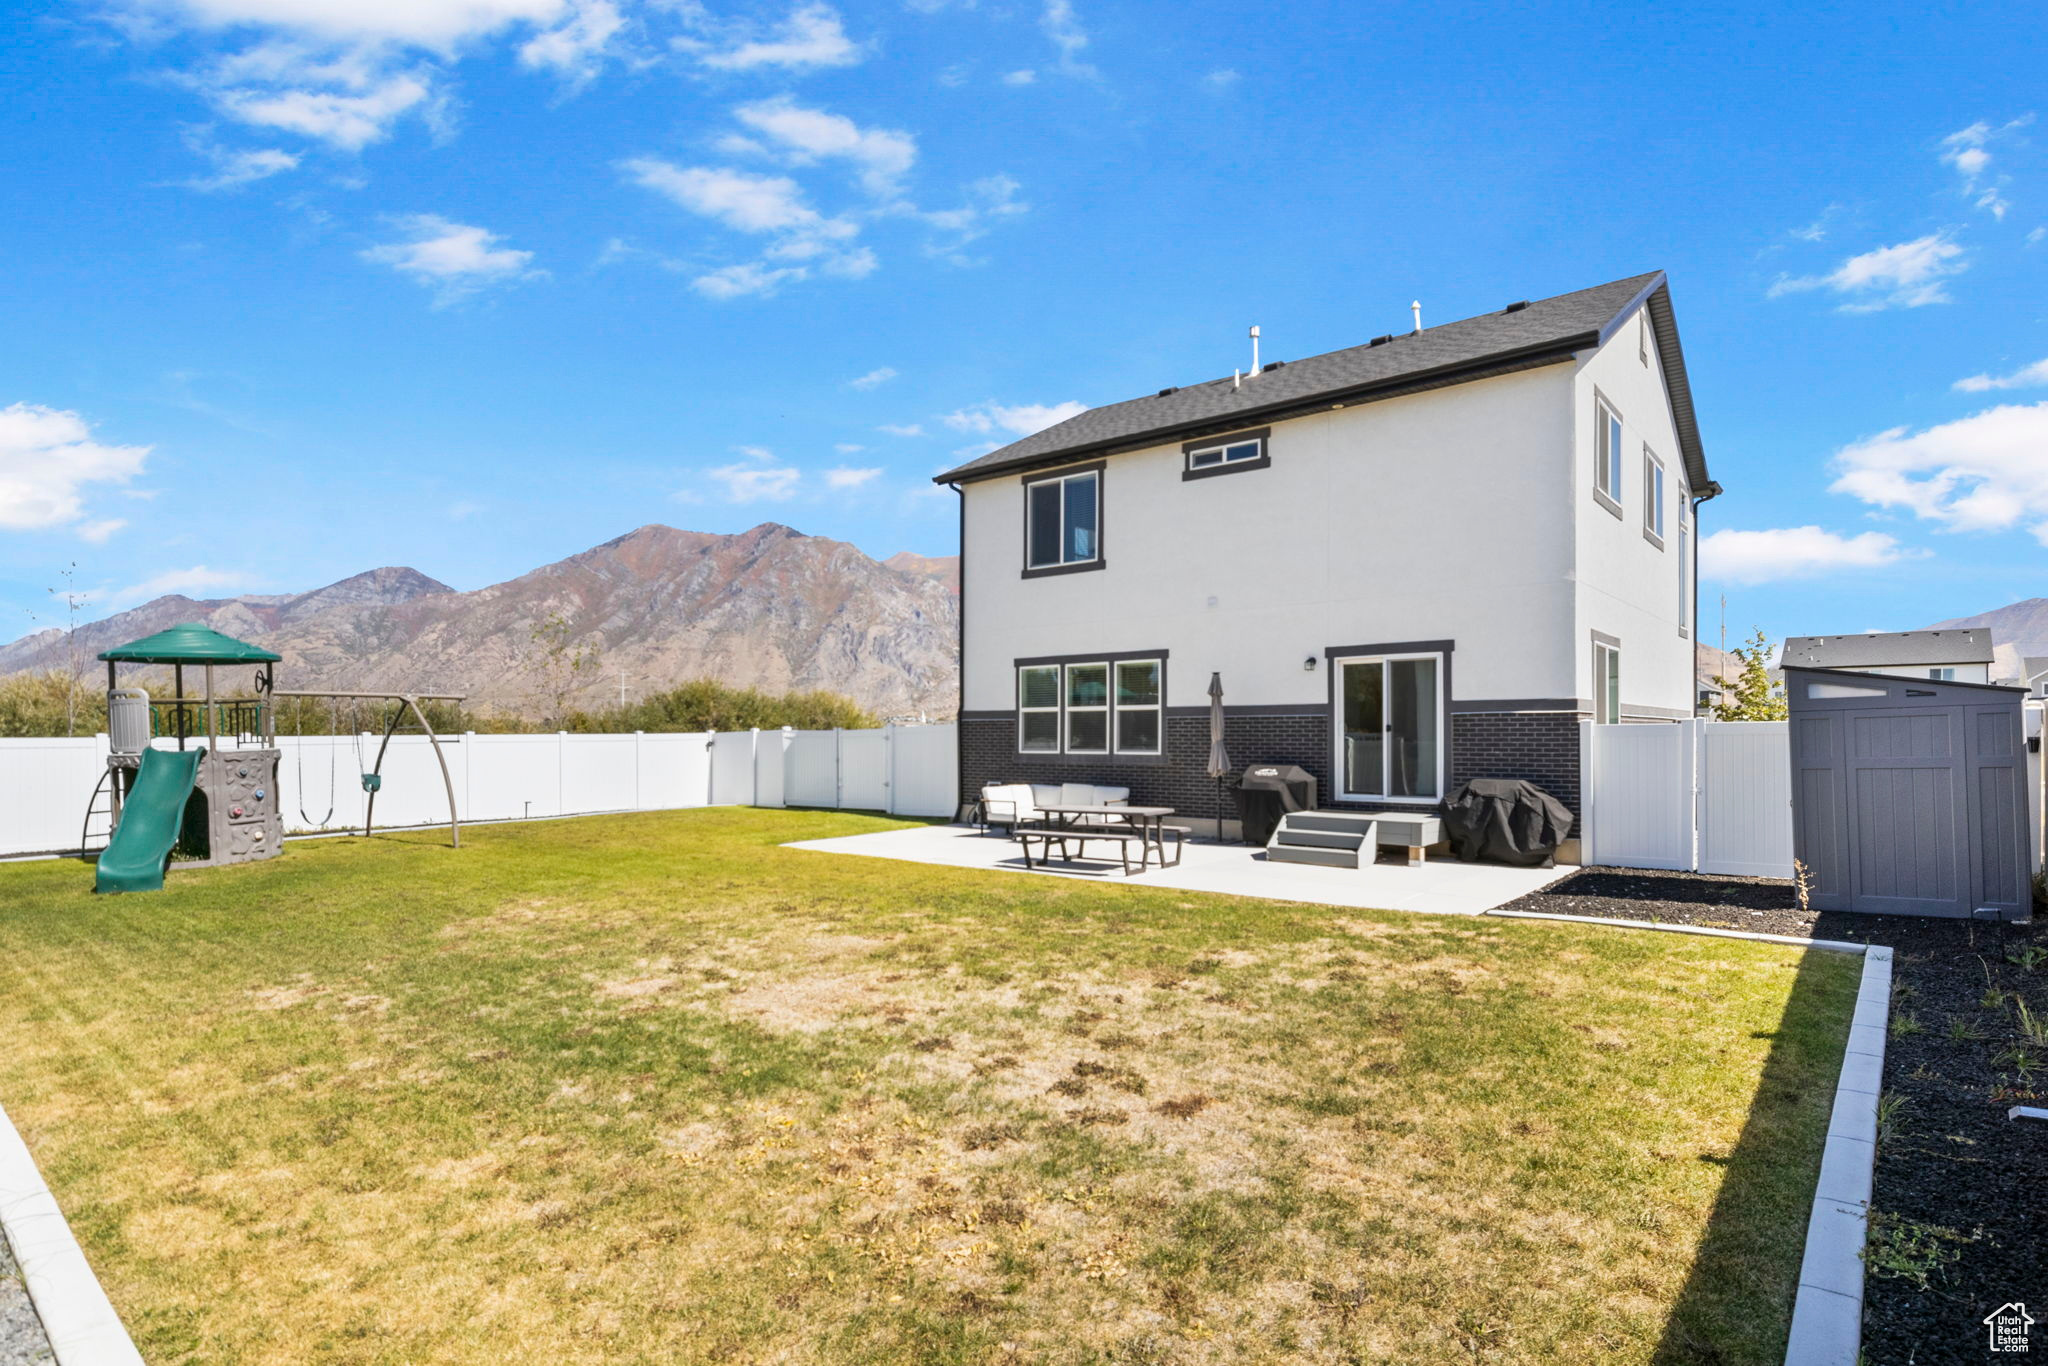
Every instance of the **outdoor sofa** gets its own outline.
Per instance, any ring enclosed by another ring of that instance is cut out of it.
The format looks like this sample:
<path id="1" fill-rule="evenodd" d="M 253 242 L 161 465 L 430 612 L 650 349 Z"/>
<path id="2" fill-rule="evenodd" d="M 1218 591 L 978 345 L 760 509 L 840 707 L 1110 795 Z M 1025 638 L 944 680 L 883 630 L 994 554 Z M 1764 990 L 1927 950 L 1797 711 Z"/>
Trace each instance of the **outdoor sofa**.
<path id="1" fill-rule="evenodd" d="M 1128 802 L 1128 787 L 1075 783 L 1009 783 L 984 786 L 972 813 L 972 819 L 984 835 L 997 826 L 1013 836 L 1021 825 L 1044 819 L 1041 807 L 1055 805 L 1120 805 Z"/>

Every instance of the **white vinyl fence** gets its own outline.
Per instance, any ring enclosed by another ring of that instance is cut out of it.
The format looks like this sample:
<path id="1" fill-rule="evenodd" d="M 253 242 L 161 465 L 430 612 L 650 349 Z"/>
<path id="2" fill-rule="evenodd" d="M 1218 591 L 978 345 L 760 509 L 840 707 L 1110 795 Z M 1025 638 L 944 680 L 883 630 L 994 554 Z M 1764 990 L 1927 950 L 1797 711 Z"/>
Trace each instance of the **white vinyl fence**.
<path id="1" fill-rule="evenodd" d="M 441 738 L 460 820 L 467 822 L 728 805 L 828 807 L 927 817 L 951 817 L 957 806 L 955 726 L 937 725 L 850 731 L 508 735 L 467 733 Z M 109 742 L 105 736 L 70 739 L 0 739 L 0 856 L 79 849 L 89 804 L 105 770 Z M 373 766 L 381 735 L 280 737 L 279 803 L 287 831 L 360 829 L 366 812 L 361 775 Z M 378 827 L 433 825 L 447 820 L 447 792 L 431 745 L 423 736 L 401 735 L 391 739 L 375 808 Z M 87 844 L 98 848 L 107 837 L 106 796 L 102 791 Z"/>
<path id="2" fill-rule="evenodd" d="M 1587 864 L 1696 871 L 1746 876 L 1791 877 L 1793 861 L 1788 723 L 1687 721 L 1666 724 L 1581 724 L 1581 855 Z"/>

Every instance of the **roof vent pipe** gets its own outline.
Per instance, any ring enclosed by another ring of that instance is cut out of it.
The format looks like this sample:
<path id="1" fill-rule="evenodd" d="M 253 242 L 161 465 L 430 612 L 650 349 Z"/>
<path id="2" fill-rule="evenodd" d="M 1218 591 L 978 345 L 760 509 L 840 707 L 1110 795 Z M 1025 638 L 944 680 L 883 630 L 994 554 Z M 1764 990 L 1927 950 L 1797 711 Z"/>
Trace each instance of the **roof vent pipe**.
<path id="1" fill-rule="evenodd" d="M 1413 331 L 1418 334 L 1422 329 L 1420 300 L 1411 302 L 1411 309 L 1413 316 Z"/>
<path id="2" fill-rule="evenodd" d="M 1249 330 L 1249 335 L 1252 347 L 1252 359 L 1250 375 L 1255 378 L 1260 374 L 1262 369 L 1259 358 L 1260 330 L 1259 325 L 1252 325 Z"/>
<path id="3" fill-rule="evenodd" d="M 1234 369 L 1233 376 L 1233 390 L 1241 388 L 1242 376 L 1242 371 L 1239 369 Z"/>

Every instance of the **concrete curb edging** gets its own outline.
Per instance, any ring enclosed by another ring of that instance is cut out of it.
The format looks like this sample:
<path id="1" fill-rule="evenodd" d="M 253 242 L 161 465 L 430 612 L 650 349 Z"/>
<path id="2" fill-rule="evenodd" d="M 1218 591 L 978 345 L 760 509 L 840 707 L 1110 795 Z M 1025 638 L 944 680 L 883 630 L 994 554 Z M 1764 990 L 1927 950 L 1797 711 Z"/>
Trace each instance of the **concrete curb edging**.
<path id="1" fill-rule="evenodd" d="M 143 1366 L 143 1360 L 91 1268 L 18 1132 L 0 1107 L 0 1229 L 4 1229 L 22 1279 L 59 1366 Z"/>
<path id="2" fill-rule="evenodd" d="M 1679 923 L 1656 922 L 1556 913 L 1495 909 L 1482 913 L 1490 917 L 1549 921 L 1617 927 L 1772 943 L 1859 954 L 1865 953 L 1866 945 L 1852 942 L 1805 938 L 1797 936 L 1725 929 Z"/>
<path id="3" fill-rule="evenodd" d="M 1893 950 L 1873 944 L 1864 950 L 1863 973 L 1834 1100 L 1803 1254 L 1785 1358 L 1786 1366 L 1857 1366 L 1860 1356 L 1865 1269 L 1863 1258 L 1870 1214 L 1882 1076 L 1892 982 Z"/>

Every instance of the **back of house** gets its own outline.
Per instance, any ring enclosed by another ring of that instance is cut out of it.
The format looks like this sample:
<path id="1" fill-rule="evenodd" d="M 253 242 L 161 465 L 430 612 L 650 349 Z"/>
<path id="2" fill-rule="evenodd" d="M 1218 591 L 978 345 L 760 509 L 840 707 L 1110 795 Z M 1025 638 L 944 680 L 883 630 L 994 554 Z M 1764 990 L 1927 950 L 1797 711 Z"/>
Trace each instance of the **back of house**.
<path id="1" fill-rule="evenodd" d="M 1534 780 L 1578 810 L 1578 721 L 1663 721 L 1692 716 L 1697 505 L 1720 492 L 1707 473 L 1665 276 L 1652 273 L 1338 351 L 1090 410 L 938 476 L 962 495 L 962 800 L 992 781 L 1087 782 L 1128 786 L 1134 800 L 1210 814 L 1208 693 L 1213 675 L 1224 689 L 1228 748 L 1235 764 L 1294 763 L 1316 775 L 1325 808 L 1425 810 L 1469 777 Z"/>

